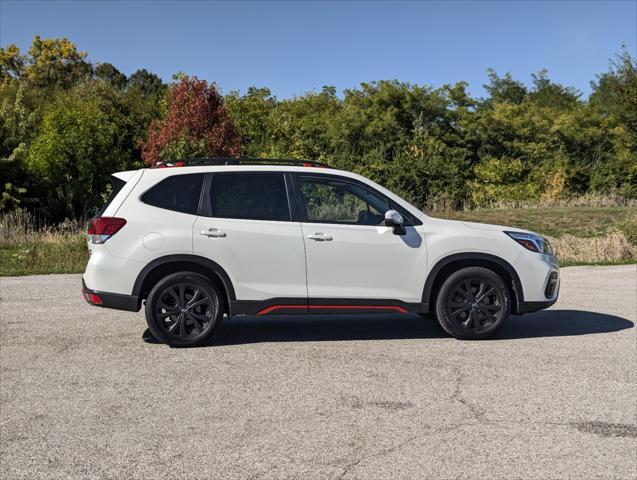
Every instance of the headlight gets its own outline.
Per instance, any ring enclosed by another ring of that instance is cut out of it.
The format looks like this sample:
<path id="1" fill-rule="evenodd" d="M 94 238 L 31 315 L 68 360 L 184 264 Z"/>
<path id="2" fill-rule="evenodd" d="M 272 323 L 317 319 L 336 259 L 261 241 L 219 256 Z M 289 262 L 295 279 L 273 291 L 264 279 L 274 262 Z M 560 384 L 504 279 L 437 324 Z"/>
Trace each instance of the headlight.
<path id="1" fill-rule="evenodd" d="M 504 231 L 504 233 L 528 250 L 539 253 L 553 254 L 552 248 L 548 240 L 540 236 L 535 234 L 518 232 Z"/>

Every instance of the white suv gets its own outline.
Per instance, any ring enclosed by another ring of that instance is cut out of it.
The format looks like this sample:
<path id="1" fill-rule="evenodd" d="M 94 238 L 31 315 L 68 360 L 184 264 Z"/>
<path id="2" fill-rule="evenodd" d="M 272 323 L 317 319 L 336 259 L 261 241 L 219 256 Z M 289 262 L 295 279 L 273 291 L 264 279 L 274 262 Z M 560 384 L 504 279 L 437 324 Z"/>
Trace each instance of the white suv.
<path id="1" fill-rule="evenodd" d="M 145 314 L 151 332 L 159 340 L 172 345 L 195 345 L 205 340 L 225 316 L 240 315 L 366 313 L 433 313 L 445 331 L 459 339 L 483 339 L 495 334 L 510 313 L 520 314 L 546 308 L 556 301 L 559 288 L 559 268 L 547 239 L 527 231 L 505 227 L 432 218 L 381 186 L 354 173 L 330 169 L 316 163 L 281 160 L 231 159 L 205 159 L 152 168 L 113 174 L 113 194 L 89 226 L 88 241 L 91 254 L 83 279 L 83 295 L 90 304 L 137 312 L 145 299 Z"/>

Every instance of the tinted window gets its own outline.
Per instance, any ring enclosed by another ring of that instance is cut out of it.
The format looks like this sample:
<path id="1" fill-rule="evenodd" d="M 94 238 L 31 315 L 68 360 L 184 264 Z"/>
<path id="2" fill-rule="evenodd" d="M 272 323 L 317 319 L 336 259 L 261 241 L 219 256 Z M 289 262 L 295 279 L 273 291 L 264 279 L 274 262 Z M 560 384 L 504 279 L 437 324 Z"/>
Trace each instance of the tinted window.
<path id="1" fill-rule="evenodd" d="M 107 200 L 103 206 L 96 212 L 95 217 L 101 217 L 105 211 L 112 202 L 117 195 L 126 184 L 127 183 L 123 180 L 115 176 L 111 176 L 111 191 Z"/>
<path id="2" fill-rule="evenodd" d="M 140 199 L 145 203 L 157 207 L 166 209 L 195 215 L 197 214 L 201 190 L 203 182 L 204 174 L 182 174 L 169 177 L 163 180 L 146 192 Z"/>
<path id="3" fill-rule="evenodd" d="M 211 195 L 211 217 L 264 220 L 290 221 L 290 216 L 285 181 L 282 174 L 249 174 L 215 173 L 212 178 Z"/>
<path id="4" fill-rule="evenodd" d="M 308 220 L 316 222 L 343 223 L 365 225 L 379 225 L 384 223 L 384 213 L 391 208 L 386 199 L 354 183 L 336 180 L 313 177 L 300 177 L 300 188 Z"/>

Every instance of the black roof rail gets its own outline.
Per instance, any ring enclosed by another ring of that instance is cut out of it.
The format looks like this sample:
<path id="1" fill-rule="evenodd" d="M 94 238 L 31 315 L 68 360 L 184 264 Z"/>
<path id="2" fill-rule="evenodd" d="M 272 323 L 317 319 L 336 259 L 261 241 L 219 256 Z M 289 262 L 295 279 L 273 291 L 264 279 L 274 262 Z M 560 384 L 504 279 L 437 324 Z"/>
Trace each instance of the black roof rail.
<path id="1" fill-rule="evenodd" d="M 206 158 L 194 158 L 179 160 L 160 162 L 150 168 L 184 167 L 187 166 L 212 166 L 235 165 L 282 165 L 295 166 L 312 167 L 331 168 L 326 164 L 309 160 L 289 159 L 271 159 L 251 157 L 239 157 L 235 158 L 229 157 L 208 157 Z"/>

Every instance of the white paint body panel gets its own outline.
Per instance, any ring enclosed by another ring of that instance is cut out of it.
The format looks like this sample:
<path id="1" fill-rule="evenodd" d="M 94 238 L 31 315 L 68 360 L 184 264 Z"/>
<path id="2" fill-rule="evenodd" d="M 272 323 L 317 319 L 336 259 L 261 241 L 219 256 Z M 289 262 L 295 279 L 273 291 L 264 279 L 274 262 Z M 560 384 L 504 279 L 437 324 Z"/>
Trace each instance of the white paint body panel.
<path id="1" fill-rule="evenodd" d="M 194 253 L 212 260 L 219 264 L 227 273 L 234 287 L 237 298 L 243 300 L 264 300 L 275 297 L 298 297 L 303 298 L 307 296 L 305 265 L 305 254 L 300 223 L 296 222 L 287 222 L 198 217 L 193 228 Z M 212 238 L 201 234 L 211 228 L 218 229 L 225 237 Z"/>
<path id="2" fill-rule="evenodd" d="M 420 302 L 425 280 L 422 270 L 413 267 L 417 265 L 427 265 L 427 251 L 421 234 L 413 227 L 407 227 L 407 234 L 403 236 L 394 235 L 391 228 L 383 226 L 341 225 L 317 223 L 302 223 L 303 233 L 306 246 L 308 293 L 310 298 L 392 299 L 396 299 L 408 302 Z M 317 241 L 309 239 L 308 235 L 322 233 L 333 238 L 331 241 Z"/>

